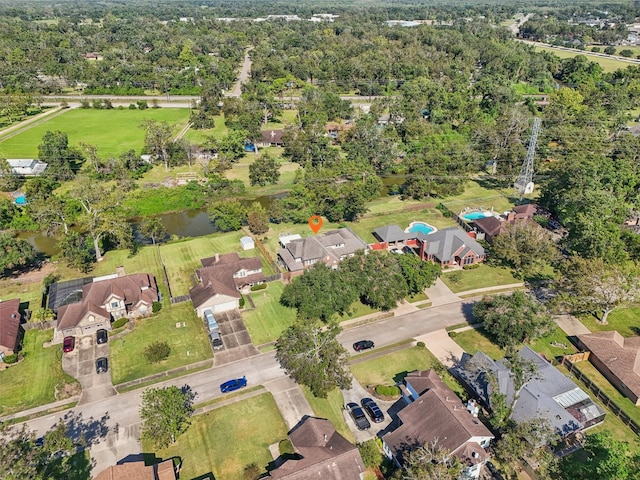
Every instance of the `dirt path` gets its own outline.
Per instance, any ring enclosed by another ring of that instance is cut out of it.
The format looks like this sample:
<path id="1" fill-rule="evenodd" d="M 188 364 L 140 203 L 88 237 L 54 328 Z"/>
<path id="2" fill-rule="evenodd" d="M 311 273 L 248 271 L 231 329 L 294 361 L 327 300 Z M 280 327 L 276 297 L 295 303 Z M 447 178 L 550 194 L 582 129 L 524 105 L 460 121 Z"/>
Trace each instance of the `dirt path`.
<path id="1" fill-rule="evenodd" d="M 24 284 L 41 283 L 47 275 L 55 272 L 56 268 L 51 262 L 45 262 L 40 269 L 34 269 L 24 273 L 16 277 L 14 277 L 0 281 L 0 290 L 6 287 L 19 283 Z"/>

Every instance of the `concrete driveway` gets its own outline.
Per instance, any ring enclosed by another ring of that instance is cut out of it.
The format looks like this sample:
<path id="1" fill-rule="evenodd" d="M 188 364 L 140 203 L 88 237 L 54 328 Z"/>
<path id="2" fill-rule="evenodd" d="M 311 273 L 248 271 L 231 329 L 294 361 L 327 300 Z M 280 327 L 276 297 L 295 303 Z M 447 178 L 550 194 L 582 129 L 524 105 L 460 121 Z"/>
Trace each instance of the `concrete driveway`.
<path id="1" fill-rule="evenodd" d="M 343 415 L 348 426 L 352 431 L 358 443 L 366 441 L 375 438 L 379 432 L 385 429 L 391 423 L 392 418 L 388 411 L 394 402 L 385 402 L 373 397 L 353 376 L 352 378 L 352 384 L 350 389 L 342 391 L 345 406 L 349 402 L 357 403 L 360 407 L 360 403 L 363 398 L 372 398 L 378 405 L 385 415 L 384 421 L 380 423 L 374 423 L 367 414 L 367 418 L 370 422 L 371 426 L 368 430 L 362 430 L 358 429 L 348 410 L 343 409 Z"/>
<path id="2" fill-rule="evenodd" d="M 445 329 L 440 329 L 427 334 L 416 337 L 416 340 L 424 342 L 427 349 L 437 357 L 439 361 L 449 368 L 450 368 L 458 364 L 462 358 L 464 351 L 456 342 L 451 339 L 448 333 Z"/>
<path id="3" fill-rule="evenodd" d="M 238 310 L 236 310 L 216 314 L 219 327 L 219 332 L 225 349 L 214 352 L 214 365 L 218 366 L 237 361 L 260 353 L 252 343 L 248 332 L 240 314 Z"/>
<path id="4" fill-rule="evenodd" d="M 95 335 L 88 335 L 76 338 L 76 346 L 74 351 L 63 355 L 62 366 L 64 371 L 78 380 L 82 387 L 82 391 L 78 405 L 91 403 L 108 397 L 113 396 L 117 393 L 112 384 L 110 372 L 99 374 L 96 373 L 95 359 L 106 356 L 109 360 L 109 368 L 111 365 L 109 354 L 109 343 L 98 345 L 95 342 Z"/>

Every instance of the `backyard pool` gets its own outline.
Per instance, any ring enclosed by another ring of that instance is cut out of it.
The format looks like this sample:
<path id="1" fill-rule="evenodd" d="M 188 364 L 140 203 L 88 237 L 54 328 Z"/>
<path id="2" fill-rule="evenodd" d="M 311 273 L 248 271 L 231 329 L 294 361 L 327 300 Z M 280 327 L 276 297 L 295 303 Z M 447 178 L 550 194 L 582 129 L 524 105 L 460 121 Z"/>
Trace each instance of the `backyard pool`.
<path id="1" fill-rule="evenodd" d="M 14 201 L 16 205 L 26 205 L 27 203 L 25 195 L 21 195 L 17 197 L 16 197 Z"/>
<path id="2" fill-rule="evenodd" d="M 405 231 L 405 233 L 421 233 L 426 235 L 434 232 L 438 229 L 424 222 L 417 221 L 413 221 Z"/>
<path id="3" fill-rule="evenodd" d="M 479 219 L 488 217 L 493 216 L 493 213 L 488 211 L 471 211 L 473 212 L 463 214 L 462 213 L 461 218 L 468 221 L 471 221 Z"/>

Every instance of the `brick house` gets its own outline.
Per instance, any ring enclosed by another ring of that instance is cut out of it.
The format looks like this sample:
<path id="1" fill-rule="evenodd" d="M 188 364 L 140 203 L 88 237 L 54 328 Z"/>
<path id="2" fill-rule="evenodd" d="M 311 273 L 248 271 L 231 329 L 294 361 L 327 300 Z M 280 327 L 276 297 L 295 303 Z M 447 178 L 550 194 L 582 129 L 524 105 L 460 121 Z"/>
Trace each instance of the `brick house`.
<path id="1" fill-rule="evenodd" d="M 471 265 L 481 263 L 485 260 L 486 256 L 485 250 L 476 240 L 472 238 L 464 231 L 456 227 L 451 227 L 417 238 L 417 245 L 420 258 L 437 263 L 444 267 L 457 265 L 462 266 Z"/>
<path id="2" fill-rule="evenodd" d="M 12 299 L 10 300 L 0 301 L 0 361 L 4 356 L 16 353 L 20 336 L 20 331 L 21 315 L 19 309 L 20 303 L 20 299 Z"/>

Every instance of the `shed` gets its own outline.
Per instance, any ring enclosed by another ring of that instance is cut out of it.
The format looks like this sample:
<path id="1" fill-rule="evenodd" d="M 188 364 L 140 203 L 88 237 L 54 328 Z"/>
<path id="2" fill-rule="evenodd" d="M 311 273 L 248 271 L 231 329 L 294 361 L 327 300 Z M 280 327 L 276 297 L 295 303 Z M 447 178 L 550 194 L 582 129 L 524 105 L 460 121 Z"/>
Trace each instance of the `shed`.
<path id="1" fill-rule="evenodd" d="M 250 236 L 245 236 L 240 239 L 240 242 L 243 250 L 250 250 L 255 248 L 255 244 L 253 238 L 249 237 Z"/>

